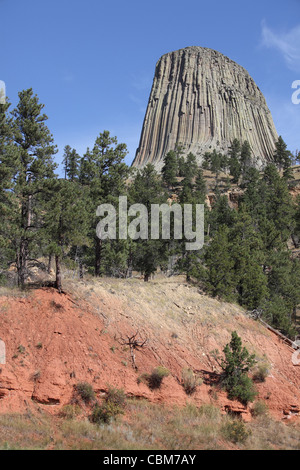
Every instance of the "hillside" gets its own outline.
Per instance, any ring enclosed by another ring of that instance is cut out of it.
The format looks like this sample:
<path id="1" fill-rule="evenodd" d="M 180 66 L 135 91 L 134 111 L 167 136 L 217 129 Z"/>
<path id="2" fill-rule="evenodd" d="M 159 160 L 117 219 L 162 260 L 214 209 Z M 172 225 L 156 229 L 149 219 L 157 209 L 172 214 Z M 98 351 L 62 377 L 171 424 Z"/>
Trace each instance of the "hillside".
<path id="1" fill-rule="evenodd" d="M 215 387 L 219 369 L 211 354 L 214 349 L 222 350 L 234 329 L 238 332 L 249 352 L 255 353 L 259 364 L 267 364 L 269 372 L 265 382 L 257 383 L 258 397 L 266 402 L 272 416 L 279 420 L 291 419 L 298 421 L 300 413 L 300 381 L 299 366 L 293 365 L 292 356 L 294 350 L 259 323 L 248 317 L 240 307 L 210 298 L 199 291 L 198 287 L 187 284 L 182 277 L 167 278 L 159 276 L 147 283 L 137 278 L 122 280 L 107 278 L 85 282 L 66 281 L 65 288 L 67 293 L 61 294 L 50 288 L 32 289 L 23 294 L 3 289 L 0 293 L 0 338 L 6 343 L 6 364 L 1 365 L 0 380 L 0 413 L 42 410 L 55 414 L 71 401 L 76 384 L 83 381 L 91 384 L 100 399 L 110 386 L 124 389 L 128 397 L 144 398 L 153 403 L 184 406 L 188 401 L 198 406 L 209 403 L 215 404 L 223 413 L 232 411 L 241 416 L 247 421 L 251 420 L 251 405 L 247 407 L 227 399 L 225 392 Z M 164 380 L 160 389 L 151 391 L 147 385 L 137 379 L 144 373 L 149 373 L 157 366 L 166 367 L 171 373 Z M 204 380 L 192 396 L 187 396 L 182 385 L 182 370 L 189 367 Z M 144 346 L 132 350 L 125 344 L 133 335 L 140 344 L 146 340 Z"/>

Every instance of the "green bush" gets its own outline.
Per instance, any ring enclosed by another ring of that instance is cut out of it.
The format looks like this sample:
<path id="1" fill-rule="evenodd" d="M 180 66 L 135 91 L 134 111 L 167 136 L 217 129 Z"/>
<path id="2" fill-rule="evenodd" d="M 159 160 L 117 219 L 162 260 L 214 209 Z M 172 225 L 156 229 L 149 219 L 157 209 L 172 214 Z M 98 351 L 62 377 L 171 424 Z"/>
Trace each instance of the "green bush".
<path id="1" fill-rule="evenodd" d="M 126 401 L 126 396 L 124 390 L 115 388 L 111 387 L 113 388 L 109 388 L 107 394 L 106 399 L 105 397 L 106 402 L 112 403 L 115 405 L 120 407 L 121 409 L 125 407 Z"/>
<path id="2" fill-rule="evenodd" d="M 163 379 L 169 375 L 169 370 L 161 366 L 158 366 L 153 370 L 151 374 L 143 374 L 139 379 L 139 381 L 145 381 L 151 390 L 157 389 L 161 386 Z"/>
<path id="3" fill-rule="evenodd" d="M 104 401 L 100 406 L 97 402 L 93 408 L 92 414 L 90 418 L 91 422 L 98 424 L 110 424 L 111 420 L 116 418 L 117 415 L 124 413 L 124 409 L 126 404 L 126 396 L 123 390 L 118 389 L 114 388 L 109 388 L 106 396 Z"/>
<path id="4" fill-rule="evenodd" d="M 77 384 L 75 389 L 76 389 L 77 394 L 80 396 L 85 403 L 90 403 L 95 400 L 95 393 L 92 387 L 89 383 L 85 382 L 81 382 Z"/>
<path id="5" fill-rule="evenodd" d="M 119 406 L 114 404 L 115 403 L 105 401 L 104 403 L 100 405 L 96 403 L 93 409 L 92 414 L 90 419 L 92 423 L 99 424 L 109 424 L 113 418 L 114 419 L 117 415 L 124 413 L 123 409 Z"/>
<path id="6" fill-rule="evenodd" d="M 247 375 L 249 371 L 254 365 L 256 363 L 254 355 L 250 355 L 246 348 L 242 346 L 242 341 L 235 331 L 232 333 L 231 342 L 224 347 L 223 351 L 226 358 L 221 360 L 221 366 L 223 370 L 222 384 L 228 394 L 228 398 L 232 400 L 236 399 L 240 401 L 245 405 L 249 402 L 253 401 L 256 395 L 256 391 L 252 380 Z"/>
<path id="7" fill-rule="evenodd" d="M 231 400 L 238 400 L 245 405 L 254 400 L 257 394 L 256 389 L 255 390 L 252 380 L 248 376 L 244 374 L 236 377 L 231 377 L 223 382 L 228 394 L 228 398 Z"/>
<path id="8" fill-rule="evenodd" d="M 236 421 L 230 421 L 223 426 L 222 428 L 222 432 L 225 438 L 226 439 L 234 443 L 244 443 L 251 434 L 251 431 L 247 429 L 243 421 L 239 420 L 234 420 Z"/>

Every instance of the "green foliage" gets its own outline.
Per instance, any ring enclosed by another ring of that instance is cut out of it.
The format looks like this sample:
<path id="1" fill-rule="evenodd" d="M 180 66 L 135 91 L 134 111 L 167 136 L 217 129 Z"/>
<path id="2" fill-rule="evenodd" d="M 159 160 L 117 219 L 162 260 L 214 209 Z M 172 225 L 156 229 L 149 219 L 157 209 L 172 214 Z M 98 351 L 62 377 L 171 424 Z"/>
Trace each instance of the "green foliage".
<path id="1" fill-rule="evenodd" d="M 250 355 L 247 349 L 242 346 L 242 340 L 234 330 L 231 336 L 231 341 L 223 348 L 224 358 L 219 362 L 223 371 L 222 384 L 228 394 L 229 399 L 237 399 L 246 404 L 249 402 L 253 401 L 256 395 L 252 380 L 248 377 L 248 373 L 255 363 L 255 355 Z"/>
<path id="2" fill-rule="evenodd" d="M 274 161 L 278 166 L 281 169 L 287 170 L 291 165 L 291 160 L 292 156 L 291 151 L 287 150 L 287 146 L 282 137 L 283 136 L 279 136 L 278 140 L 275 144 Z"/>
<path id="3" fill-rule="evenodd" d="M 76 385 L 75 389 L 77 393 L 86 404 L 93 402 L 95 399 L 95 393 L 92 386 L 89 383 L 85 382 L 80 382 Z"/>
<path id="4" fill-rule="evenodd" d="M 123 414 L 126 403 L 126 397 L 124 392 L 125 391 L 113 388 L 110 388 L 104 401 L 100 406 L 97 402 L 92 410 L 92 414 L 90 418 L 91 421 L 96 424 L 108 424 L 120 414 Z"/>
<path id="5" fill-rule="evenodd" d="M 229 152 L 228 165 L 230 174 L 232 177 L 232 182 L 236 184 L 240 181 L 239 180 L 242 170 L 242 168 L 240 160 L 240 151 L 241 147 L 240 142 L 236 139 L 235 138 L 229 150 Z"/>
<path id="6" fill-rule="evenodd" d="M 68 145 L 64 147 L 63 166 L 64 164 L 65 179 L 69 179 L 70 181 L 74 181 L 78 179 L 79 177 L 79 167 L 80 157 L 77 153 L 75 149 L 73 149 Z"/>
<path id="7" fill-rule="evenodd" d="M 213 173 L 215 174 L 215 180 L 216 188 L 218 188 L 219 180 L 219 176 L 222 171 L 225 171 L 228 166 L 228 160 L 227 156 L 215 150 L 211 151 L 213 152 L 206 152 L 204 156 L 202 167 L 209 170 Z"/>
<path id="8" fill-rule="evenodd" d="M 208 292 L 215 297 L 222 297 L 229 300 L 233 296 L 234 280 L 233 269 L 234 261 L 232 258 L 229 245 L 229 238 L 228 240 L 229 229 L 225 226 L 220 226 L 213 239 L 204 252 L 204 260 L 206 268 L 205 277 L 205 285 Z"/>
<path id="9" fill-rule="evenodd" d="M 178 164 L 177 156 L 175 151 L 169 151 L 164 158 L 164 165 L 162 168 L 162 176 L 163 180 L 166 184 L 168 187 L 173 188 L 177 184 Z"/>
<path id="10" fill-rule="evenodd" d="M 247 428 L 243 421 L 241 420 L 234 420 L 227 422 L 222 428 L 222 432 L 225 438 L 236 444 L 239 443 L 245 443 L 245 442 L 251 434 L 251 430 Z"/>
<path id="11" fill-rule="evenodd" d="M 151 373 L 152 374 L 143 374 L 140 378 L 140 380 L 145 381 L 151 390 L 159 389 L 161 386 L 163 379 L 169 375 L 169 370 L 161 366 L 157 366 Z"/>
<path id="12" fill-rule="evenodd" d="M 168 257 L 167 248 L 167 242 L 160 239 L 151 239 L 151 219 L 149 216 L 147 229 L 148 235 L 148 239 L 137 238 L 132 245 L 132 262 L 134 268 L 143 273 L 145 281 L 148 281 L 150 276 L 157 270 L 157 268 L 167 262 Z M 131 203 L 136 203 L 143 204 L 147 209 L 147 215 L 151 214 L 151 204 L 157 204 L 166 203 L 167 195 L 163 187 L 161 178 L 156 171 L 153 165 L 149 164 L 137 173 L 129 191 L 129 196 Z M 139 222 L 135 229 L 142 230 Z M 138 223 L 134 219 L 134 224 Z M 132 223 L 131 218 L 128 222 Z"/>

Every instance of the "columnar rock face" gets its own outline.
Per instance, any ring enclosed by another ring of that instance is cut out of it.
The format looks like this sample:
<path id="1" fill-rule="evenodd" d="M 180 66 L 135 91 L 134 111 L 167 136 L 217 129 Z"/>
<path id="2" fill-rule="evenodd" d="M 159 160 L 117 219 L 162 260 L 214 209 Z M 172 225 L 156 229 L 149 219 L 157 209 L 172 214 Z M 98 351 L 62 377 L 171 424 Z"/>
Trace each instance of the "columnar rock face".
<path id="1" fill-rule="evenodd" d="M 264 97 L 258 87 L 245 69 L 217 51 L 200 47 L 188 47 L 162 56 L 156 66 L 155 75 L 146 113 L 139 145 L 133 164 L 136 167 L 142 167 L 148 163 L 154 164 L 158 170 L 162 167 L 164 155 L 178 144 L 183 146 L 185 156 L 190 152 L 195 154 L 200 164 L 205 152 L 215 150 L 226 152 L 235 137 L 242 142 L 248 140 L 258 166 L 272 160 L 276 141 L 278 137 L 272 118 Z"/>

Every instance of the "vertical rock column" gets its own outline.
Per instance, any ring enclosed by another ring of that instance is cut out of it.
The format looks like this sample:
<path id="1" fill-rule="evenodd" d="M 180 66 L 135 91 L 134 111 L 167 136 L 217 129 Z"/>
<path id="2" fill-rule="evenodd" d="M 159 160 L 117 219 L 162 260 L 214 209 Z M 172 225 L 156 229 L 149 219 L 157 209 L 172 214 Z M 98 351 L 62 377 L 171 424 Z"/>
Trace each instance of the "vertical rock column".
<path id="1" fill-rule="evenodd" d="M 275 143 L 278 138 L 271 114 L 267 106 L 264 96 L 246 70 L 219 52 L 210 49 L 198 47 L 190 47 L 163 55 L 156 66 L 154 79 L 142 130 L 140 141 L 133 164 L 133 166 L 142 167 L 148 163 L 152 163 L 160 170 L 165 154 L 179 144 L 183 145 L 185 154 L 194 153 L 200 163 L 205 152 L 213 150 L 227 151 L 235 137 L 241 141 L 248 140 L 255 158 L 259 165 L 271 160 L 275 149 Z"/>

